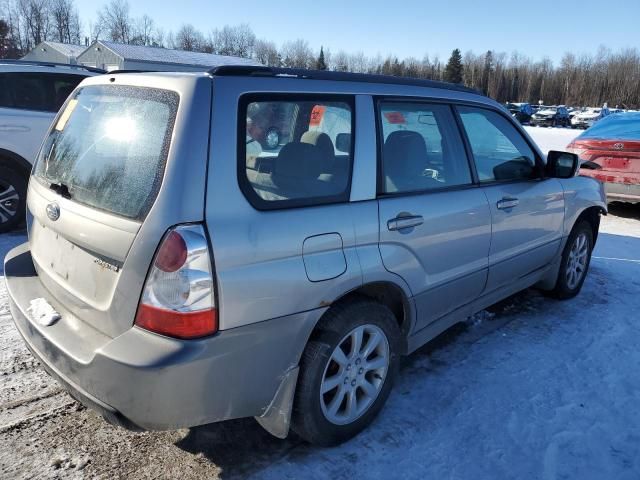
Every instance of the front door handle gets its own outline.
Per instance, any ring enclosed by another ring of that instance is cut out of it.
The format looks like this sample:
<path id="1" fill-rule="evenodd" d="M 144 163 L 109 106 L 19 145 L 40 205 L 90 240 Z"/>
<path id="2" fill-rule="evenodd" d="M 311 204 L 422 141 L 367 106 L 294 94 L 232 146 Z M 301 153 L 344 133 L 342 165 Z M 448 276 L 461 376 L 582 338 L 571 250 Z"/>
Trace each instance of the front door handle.
<path id="1" fill-rule="evenodd" d="M 424 221 L 423 217 L 419 215 L 412 215 L 408 216 L 399 216 L 387 221 L 388 230 L 392 231 L 415 227 L 421 225 Z"/>
<path id="2" fill-rule="evenodd" d="M 514 198 L 507 197 L 503 198 L 497 202 L 497 208 L 500 209 L 509 209 L 515 207 L 519 205 L 519 199 L 515 198 Z"/>

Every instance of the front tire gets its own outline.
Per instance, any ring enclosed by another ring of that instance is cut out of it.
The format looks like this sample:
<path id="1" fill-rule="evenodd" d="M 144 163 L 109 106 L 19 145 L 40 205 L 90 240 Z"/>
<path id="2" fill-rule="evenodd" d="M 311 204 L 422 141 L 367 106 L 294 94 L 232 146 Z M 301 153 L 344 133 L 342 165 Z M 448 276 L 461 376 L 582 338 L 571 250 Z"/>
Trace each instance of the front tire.
<path id="1" fill-rule="evenodd" d="M 305 349 L 301 360 L 300 371 L 292 415 L 292 429 L 307 442 L 322 446 L 336 445 L 350 439 L 370 424 L 385 404 L 397 373 L 399 361 L 400 331 L 394 316 L 386 306 L 364 297 L 336 304 L 326 313 Z"/>
<path id="2" fill-rule="evenodd" d="M 568 239 L 562 255 L 561 263 L 556 284 L 551 293 L 557 298 L 562 299 L 567 299 L 575 297 L 580 291 L 586 277 L 590 263 L 591 255 L 593 247 L 593 231 L 591 225 L 585 221 L 579 221 L 574 227 Z"/>
<path id="3" fill-rule="evenodd" d="M 14 168 L 2 166 L 0 169 L 0 233 L 8 232 L 16 228 L 24 221 L 26 206 L 27 178 Z"/>

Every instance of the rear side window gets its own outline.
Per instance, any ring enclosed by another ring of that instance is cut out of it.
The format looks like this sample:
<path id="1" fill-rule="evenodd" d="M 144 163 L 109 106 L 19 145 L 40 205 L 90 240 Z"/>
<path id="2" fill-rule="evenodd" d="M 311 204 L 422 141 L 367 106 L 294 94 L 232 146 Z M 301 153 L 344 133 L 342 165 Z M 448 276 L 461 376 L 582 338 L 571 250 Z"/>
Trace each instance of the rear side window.
<path id="1" fill-rule="evenodd" d="M 472 150 L 479 180 L 482 182 L 528 180 L 536 177 L 535 160 L 535 154 L 523 137 L 510 122 L 498 113 L 475 107 L 457 107 Z"/>
<path id="2" fill-rule="evenodd" d="M 240 121 L 238 174 L 241 188 L 252 205 L 260 209 L 280 208 L 339 202 L 348 200 L 352 163 L 353 102 L 350 98 L 344 100 L 319 96 L 290 97 L 262 95 L 243 99 L 240 109 Z"/>
<path id="3" fill-rule="evenodd" d="M 469 166 L 450 106 L 419 103 L 395 102 L 380 102 L 379 119 L 381 127 L 382 163 L 382 187 L 384 193 L 394 193 L 435 190 L 448 187 L 471 184 L 472 180 Z"/>
<path id="4" fill-rule="evenodd" d="M 39 111 L 57 112 L 73 90 L 85 77 L 81 75 L 46 73 L 34 73 L 11 72 L 0 75 L 0 107 Z"/>
<path id="5" fill-rule="evenodd" d="M 47 186 L 62 185 L 74 201 L 121 216 L 139 220 L 144 218 L 155 198 L 161 182 L 178 104 L 178 93 L 145 87 L 110 86 L 90 86 L 80 89 L 60 113 L 40 152 L 35 171 L 36 178 Z"/>

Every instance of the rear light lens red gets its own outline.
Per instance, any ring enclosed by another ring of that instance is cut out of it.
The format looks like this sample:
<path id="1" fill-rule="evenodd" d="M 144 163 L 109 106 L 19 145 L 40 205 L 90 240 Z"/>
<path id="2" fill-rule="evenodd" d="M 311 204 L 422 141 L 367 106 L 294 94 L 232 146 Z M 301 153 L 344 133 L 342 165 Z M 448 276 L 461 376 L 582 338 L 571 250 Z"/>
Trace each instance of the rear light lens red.
<path id="1" fill-rule="evenodd" d="M 157 252 L 146 280 L 135 321 L 136 326 L 161 334 L 177 338 L 190 339 L 213 334 L 218 330 L 218 321 L 214 292 L 214 282 L 211 266 L 211 259 L 206 235 L 201 225 L 182 225 L 171 229 L 164 237 Z"/>
<path id="2" fill-rule="evenodd" d="M 217 319 L 217 309 L 202 310 L 191 312 L 176 312 L 172 310 L 168 310 L 146 304 L 141 304 L 136 319 L 136 325 L 142 328 L 161 334 L 177 338 L 186 339 L 191 339 L 209 335 L 218 330 Z"/>
<path id="3" fill-rule="evenodd" d="M 185 242 L 181 235 L 175 231 L 171 231 L 166 237 L 161 246 L 156 256 L 155 265 L 164 272 L 174 272 L 183 266 L 187 258 L 187 247 Z"/>

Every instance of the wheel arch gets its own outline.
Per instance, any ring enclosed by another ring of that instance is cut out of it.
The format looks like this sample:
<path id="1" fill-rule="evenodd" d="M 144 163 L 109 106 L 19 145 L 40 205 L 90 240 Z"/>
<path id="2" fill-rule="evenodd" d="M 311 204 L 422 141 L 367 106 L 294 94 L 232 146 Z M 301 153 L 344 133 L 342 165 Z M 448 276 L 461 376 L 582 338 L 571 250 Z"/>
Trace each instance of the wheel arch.
<path id="1" fill-rule="evenodd" d="M 585 209 L 579 214 L 574 223 L 574 228 L 578 223 L 582 221 L 587 221 L 591 225 L 593 237 L 593 245 L 595 248 L 596 241 L 598 236 L 600 221 L 600 216 L 607 213 L 606 210 L 599 206 L 593 206 Z"/>
<path id="2" fill-rule="evenodd" d="M 332 302 L 332 306 L 336 304 L 346 302 L 359 297 L 369 298 L 386 306 L 393 314 L 400 329 L 402 342 L 401 349 L 401 354 L 406 354 L 408 350 L 407 340 L 413 324 L 414 314 L 414 310 L 413 303 L 401 286 L 393 282 L 386 280 L 374 281 L 362 285 L 350 291 L 345 293 Z M 314 327 L 309 339 L 313 339 L 318 329 Z M 322 322 L 322 317 L 319 318 L 318 323 Z"/>
<path id="3" fill-rule="evenodd" d="M 32 164 L 25 159 L 21 156 L 11 151 L 1 148 L 0 149 L 0 166 L 12 168 L 17 170 L 21 172 L 28 179 L 32 169 Z"/>

